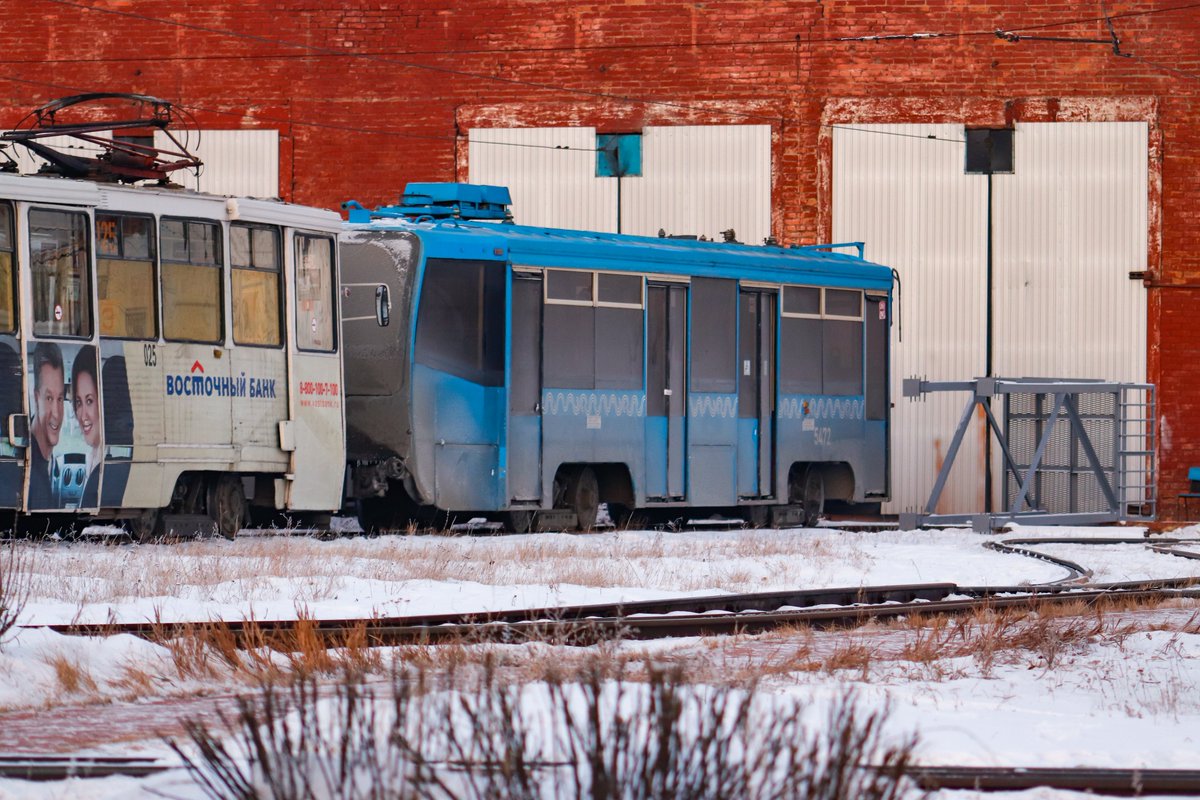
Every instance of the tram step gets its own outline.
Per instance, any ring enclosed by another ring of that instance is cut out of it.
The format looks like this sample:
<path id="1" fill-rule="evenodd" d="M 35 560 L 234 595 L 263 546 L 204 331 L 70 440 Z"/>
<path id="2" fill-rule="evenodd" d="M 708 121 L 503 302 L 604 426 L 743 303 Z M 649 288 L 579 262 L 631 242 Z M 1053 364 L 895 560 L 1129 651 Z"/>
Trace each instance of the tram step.
<path id="1" fill-rule="evenodd" d="M 574 529 L 578 524 L 578 518 L 574 510 L 560 509 L 549 509 L 538 511 L 535 518 L 535 526 L 536 530 L 545 532 L 550 531 L 564 531 Z"/>
<path id="2" fill-rule="evenodd" d="M 159 515 L 158 525 L 156 527 L 156 535 L 172 538 L 196 538 L 216 535 L 216 523 L 210 516 L 203 514 L 174 514 L 164 513 Z"/>
<path id="3" fill-rule="evenodd" d="M 770 525 L 775 528 L 793 526 L 800 526 L 804 524 L 804 513 L 803 506 L 796 504 L 786 505 L 772 506 L 770 509 Z"/>

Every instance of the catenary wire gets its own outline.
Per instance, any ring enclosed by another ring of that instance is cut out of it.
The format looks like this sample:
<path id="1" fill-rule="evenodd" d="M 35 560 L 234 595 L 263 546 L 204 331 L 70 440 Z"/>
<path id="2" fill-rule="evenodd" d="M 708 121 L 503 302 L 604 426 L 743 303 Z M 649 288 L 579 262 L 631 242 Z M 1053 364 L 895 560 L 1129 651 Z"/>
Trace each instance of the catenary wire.
<path id="1" fill-rule="evenodd" d="M 349 52 L 333 51 L 298 54 L 206 54 L 181 56 L 147 55 L 77 58 L 29 59 L 0 59 L 0 64 L 75 63 L 128 63 L 226 60 L 230 61 L 293 60 L 324 58 L 381 58 L 422 55 L 498 55 L 513 54 L 721 48 L 810 45 L 914 39 L 918 40 L 947 38 L 986 37 L 1120 19 L 1131 19 L 1199 8 L 1200 1 L 1173 7 L 1060 20 L 1041 24 L 965 31 L 883 34 L 866 34 L 858 36 L 803 38 L 799 35 L 785 37 L 718 41 L 551 45 L 539 46 L 482 48 L 444 48 L 420 50 L 364 51 Z M 83 9 L 105 13 L 119 13 L 136 19 L 163 24 L 187 24 L 151 16 L 100 8 L 69 0 L 44 0 Z M 196 26 L 201 30 L 224 35 L 241 36 L 234 31 Z M 286 46 L 310 48 L 310 46 L 284 41 L 263 39 Z M 422 64 L 409 66 L 422 69 Z"/>

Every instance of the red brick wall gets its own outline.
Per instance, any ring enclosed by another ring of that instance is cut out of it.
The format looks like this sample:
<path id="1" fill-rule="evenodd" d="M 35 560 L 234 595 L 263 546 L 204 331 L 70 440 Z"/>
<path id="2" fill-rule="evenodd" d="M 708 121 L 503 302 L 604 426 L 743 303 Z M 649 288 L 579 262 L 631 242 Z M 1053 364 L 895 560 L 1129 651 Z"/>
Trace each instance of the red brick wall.
<path id="1" fill-rule="evenodd" d="M 351 196 L 367 205 L 393 200 L 406 181 L 459 179 L 465 175 L 466 131 L 474 124 L 569 124 L 630 131 L 647 124 L 767 122 L 773 124 L 773 233 L 785 242 L 821 240 L 829 236 L 829 127 L 838 121 L 944 122 L 995 125 L 1013 121 L 1140 119 L 1150 123 L 1151 219 L 1149 263 L 1152 284 L 1200 284 L 1197 99 L 1200 88 L 1200 10 L 1165 11 L 1165 2 L 1108 2 L 1114 23 L 1125 59 L 1105 43 L 999 40 L 990 30 L 1021 28 L 1026 35 L 1108 40 L 1101 3 L 975 1 L 777 0 L 563 2 L 559 0 L 477 0 L 473 2 L 353 0 L 326 3 L 274 0 L 182 4 L 174 0 L 79 0 L 97 11 L 36 0 L 0 4 L 0 81 L 8 94 L 0 125 L 8 126 L 48 99 L 82 91 L 133 91 L 161 96 L 188 105 L 203 127 L 275 127 L 281 134 L 281 192 L 286 199 L 332 207 Z M 1150 379 L 1161 386 L 1163 498 L 1181 490 L 1187 466 L 1200 463 L 1200 357 L 1194 308 L 1200 289 L 1150 289 Z M 835 38 L 927 32 L 963 34 L 919 41 L 837 42 Z"/>

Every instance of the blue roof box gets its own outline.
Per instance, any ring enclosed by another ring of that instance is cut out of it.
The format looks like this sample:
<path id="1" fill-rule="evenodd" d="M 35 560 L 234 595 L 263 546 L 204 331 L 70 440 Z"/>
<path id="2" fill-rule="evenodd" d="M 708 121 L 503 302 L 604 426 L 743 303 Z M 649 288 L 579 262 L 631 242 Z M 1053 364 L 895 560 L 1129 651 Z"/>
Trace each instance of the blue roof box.
<path id="1" fill-rule="evenodd" d="M 508 187 L 454 183 L 409 183 L 405 188 L 398 211 L 406 216 L 456 217 L 464 219 L 511 219 L 509 207 L 512 203 Z"/>

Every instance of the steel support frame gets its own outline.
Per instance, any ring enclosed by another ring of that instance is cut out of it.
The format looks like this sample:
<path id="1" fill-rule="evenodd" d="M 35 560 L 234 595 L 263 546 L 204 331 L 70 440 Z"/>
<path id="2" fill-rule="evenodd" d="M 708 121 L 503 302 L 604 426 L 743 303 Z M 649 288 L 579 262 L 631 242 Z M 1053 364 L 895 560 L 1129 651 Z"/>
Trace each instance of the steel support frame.
<path id="1" fill-rule="evenodd" d="M 1078 409 L 1078 395 L 1106 392 L 1119 392 L 1131 384 L 1084 380 L 980 378 L 967 381 L 927 381 L 911 377 L 903 381 L 903 396 L 913 400 L 935 392 L 970 392 L 969 397 L 923 512 L 899 514 L 901 529 L 915 529 L 923 526 L 970 525 L 975 531 L 990 532 L 1012 522 L 1040 525 L 1099 524 L 1119 521 L 1126 518 L 1118 493 L 1109 481 L 1085 428 Z M 1001 450 L 1007 471 L 1018 485 L 1018 491 L 1007 511 L 999 513 L 965 514 L 936 514 L 935 510 L 943 492 L 962 443 L 977 407 L 981 408 L 989 428 Z M 1064 414 L 1081 446 L 1088 464 L 1100 487 L 1108 507 L 1104 512 L 1052 513 L 1033 508 L 1029 501 L 1031 489 L 1055 428 Z M 1011 453 L 1007 437 L 991 411 L 990 402 L 994 396 L 1010 394 L 1039 394 L 1052 396 L 1054 404 L 1029 466 L 1022 475 Z M 1118 473 L 1122 465 L 1113 464 Z M 1117 425 L 1121 416 L 1118 408 Z"/>

